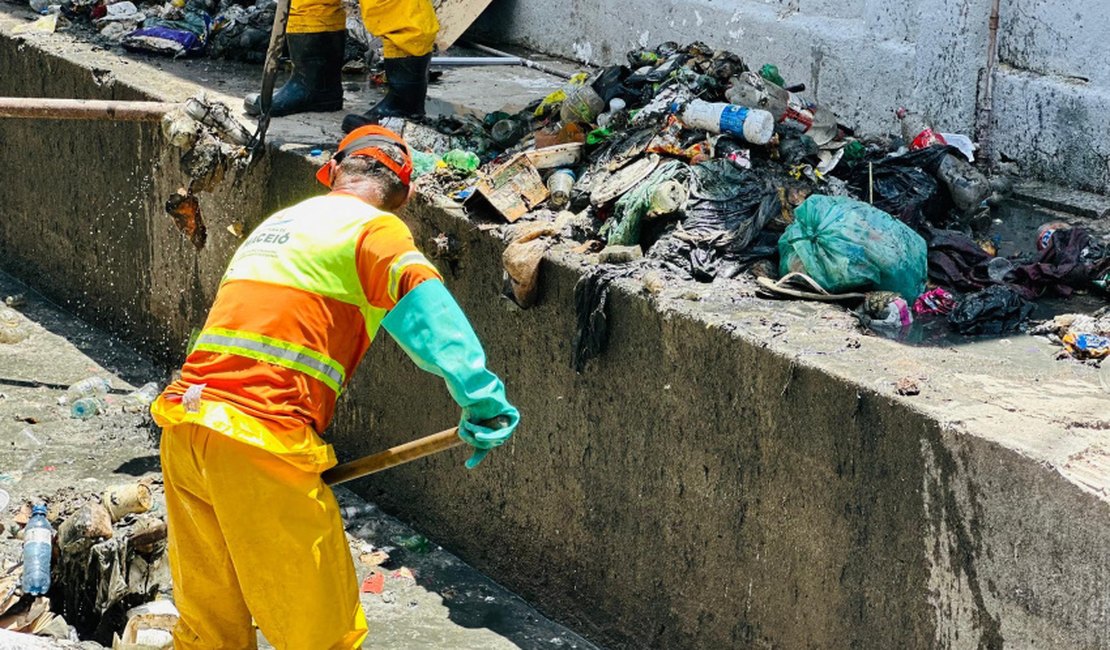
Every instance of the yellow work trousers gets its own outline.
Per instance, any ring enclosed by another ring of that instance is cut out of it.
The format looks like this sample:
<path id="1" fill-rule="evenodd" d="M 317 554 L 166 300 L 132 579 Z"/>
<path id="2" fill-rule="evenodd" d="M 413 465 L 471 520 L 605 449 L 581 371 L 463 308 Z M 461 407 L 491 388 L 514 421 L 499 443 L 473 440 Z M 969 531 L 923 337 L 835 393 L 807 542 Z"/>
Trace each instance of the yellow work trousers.
<path id="1" fill-rule="evenodd" d="M 252 616 L 268 641 L 280 650 L 358 649 L 368 632 L 352 561 L 335 497 L 317 473 L 305 472 L 272 454 L 197 424 L 177 424 L 163 429 L 161 452 L 169 530 L 169 556 L 175 603 L 181 616 L 174 633 L 176 650 L 228 648 L 240 650 L 256 648 L 256 635 L 251 622 Z"/>
<path id="2" fill-rule="evenodd" d="M 365 27 L 373 35 L 382 39 L 384 57 L 397 58 L 408 56 L 422 56 L 431 52 L 440 26 L 430 0 L 360 0 L 360 9 Z M 286 32 L 295 34 L 346 30 L 346 15 L 340 0 L 292 0 Z"/>

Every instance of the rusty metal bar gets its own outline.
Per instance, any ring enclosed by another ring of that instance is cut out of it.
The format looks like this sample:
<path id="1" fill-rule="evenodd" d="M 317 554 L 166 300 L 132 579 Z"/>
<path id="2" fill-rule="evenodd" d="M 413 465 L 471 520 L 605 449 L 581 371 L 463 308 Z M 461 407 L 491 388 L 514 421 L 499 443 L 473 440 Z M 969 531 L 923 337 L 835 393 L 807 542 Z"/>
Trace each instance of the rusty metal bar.
<path id="1" fill-rule="evenodd" d="M 141 101 L 115 101 L 70 99 L 7 97 L 0 97 L 0 118 L 23 118 L 38 119 L 116 121 L 159 121 L 165 113 L 177 107 L 175 103 Z"/>

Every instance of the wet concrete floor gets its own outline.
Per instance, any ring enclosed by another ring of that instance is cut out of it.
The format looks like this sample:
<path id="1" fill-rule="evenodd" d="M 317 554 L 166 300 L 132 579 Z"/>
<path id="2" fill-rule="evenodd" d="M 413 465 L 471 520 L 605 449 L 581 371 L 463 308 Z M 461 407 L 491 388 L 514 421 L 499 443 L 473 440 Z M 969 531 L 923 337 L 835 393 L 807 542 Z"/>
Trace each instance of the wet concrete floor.
<path id="1" fill-rule="evenodd" d="M 0 272 L 0 298 L 21 294 L 25 301 L 18 306 L 19 326 L 28 338 L 14 343 L 0 343 L 0 487 L 11 501 L 0 513 L 4 531 L 0 536 L 0 565 L 9 566 L 19 558 L 21 542 L 11 534 L 15 513 L 27 501 L 65 497 L 82 500 L 110 486 L 143 478 L 160 481 L 156 429 L 145 412 L 128 412 L 123 409 L 127 393 L 150 380 L 164 384 L 169 372 L 154 366 L 120 342 L 55 307 L 19 281 Z M 352 554 L 360 581 L 375 570 L 385 575 L 382 592 L 362 594 L 371 632 L 365 647 L 482 649 L 515 648 L 596 648 L 577 634 L 548 620 L 532 607 L 407 526 L 344 488 L 335 490 L 344 511 Z M 108 412 L 85 421 L 71 418 L 68 407 L 57 403 L 67 385 L 94 374 L 109 379 L 113 387 Z M 85 641 L 79 646 L 58 642 L 53 647 L 101 647 Z M 157 488 L 155 513 L 164 508 Z M 13 642 L 8 634 L 0 640 L 0 649 Z"/>

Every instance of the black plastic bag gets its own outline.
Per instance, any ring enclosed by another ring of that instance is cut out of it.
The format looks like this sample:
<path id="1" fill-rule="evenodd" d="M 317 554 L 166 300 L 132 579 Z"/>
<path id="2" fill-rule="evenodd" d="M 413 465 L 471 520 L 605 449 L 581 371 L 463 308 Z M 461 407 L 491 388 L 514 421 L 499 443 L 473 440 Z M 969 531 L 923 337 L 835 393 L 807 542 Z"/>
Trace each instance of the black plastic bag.
<path id="1" fill-rule="evenodd" d="M 937 223 L 947 223 L 952 204 L 947 192 L 943 191 L 934 175 L 942 159 L 952 151 L 959 151 L 950 147 L 936 146 L 910 152 L 899 156 L 876 159 L 866 159 L 847 165 L 844 178 L 855 195 L 867 201 L 873 192 L 874 206 L 894 216 L 911 227 L 919 230 L 926 221 Z"/>
<path id="2" fill-rule="evenodd" d="M 975 293 L 969 294 L 960 299 L 948 317 L 948 324 L 956 331 L 962 334 L 988 334 L 995 335 L 1016 330 L 1029 316 L 1033 309 L 1033 305 L 1025 300 L 1014 288 L 1003 285 L 994 285 Z"/>

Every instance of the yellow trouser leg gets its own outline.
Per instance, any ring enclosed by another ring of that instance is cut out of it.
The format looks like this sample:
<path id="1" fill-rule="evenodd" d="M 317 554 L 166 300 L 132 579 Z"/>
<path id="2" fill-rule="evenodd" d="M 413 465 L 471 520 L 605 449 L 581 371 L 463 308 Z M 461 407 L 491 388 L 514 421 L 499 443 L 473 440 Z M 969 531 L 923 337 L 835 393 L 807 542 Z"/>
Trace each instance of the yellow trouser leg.
<path id="1" fill-rule="evenodd" d="M 171 495 L 169 467 L 190 454 L 203 482 L 221 538 L 210 545 L 222 544 L 234 568 L 239 593 L 267 639 L 279 650 L 358 649 L 366 635 L 367 627 L 359 599 L 357 583 L 338 508 L 331 490 L 313 473 L 304 472 L 268 452 L 237 441 L 203 427 L 186 425 L 168 428 L 163 435 L 163 468 L 167 478 L 167 502 Z M 174 574 L 194 575 L 194 582 L 207 576 L 195 572 L 189 562 L 193 557 L 180 552 Z M 174 596 L 202 606 L 195 609 L 207 615 L 220 601 L 202 601 L 185 592 Z M 175 522 L 171 509 L 169 525 L 172 545 Z M 200 538 L 212 532 L 193 534 Z"/>
<path id="2" fill-rule="evenodd" d="M 341 4 L 340 0 L 291 0 L 290 11 L 286 32 L 291 34 L 345 31 L 346 27 L 346 15 Z"/>
<path id="3" fill-rule="evenodd" d="M 369 32 L 383 40 L 383 53 L 386 58 L 396 58 L 410 56 L 422 56 L 431 52 L 439 29 L 439 25 L 431 0 L 360 0 L 360 6 L 364 24 Z"/>
<path id="4" fill-rule="evenodd" d="M 161 451 L 168 523 L 168 552 L 174 588 L 174 600 L 181 617 L 174 634 L 175 647 L 179 650 L 224 648 L 246 650 L 256 648 L 256 639 L 247 607 L 205 485 L 202 458 L 205 452 L 204 447 L 193 447 L 195 425 L 179 425 L 163 431 Z"/>

